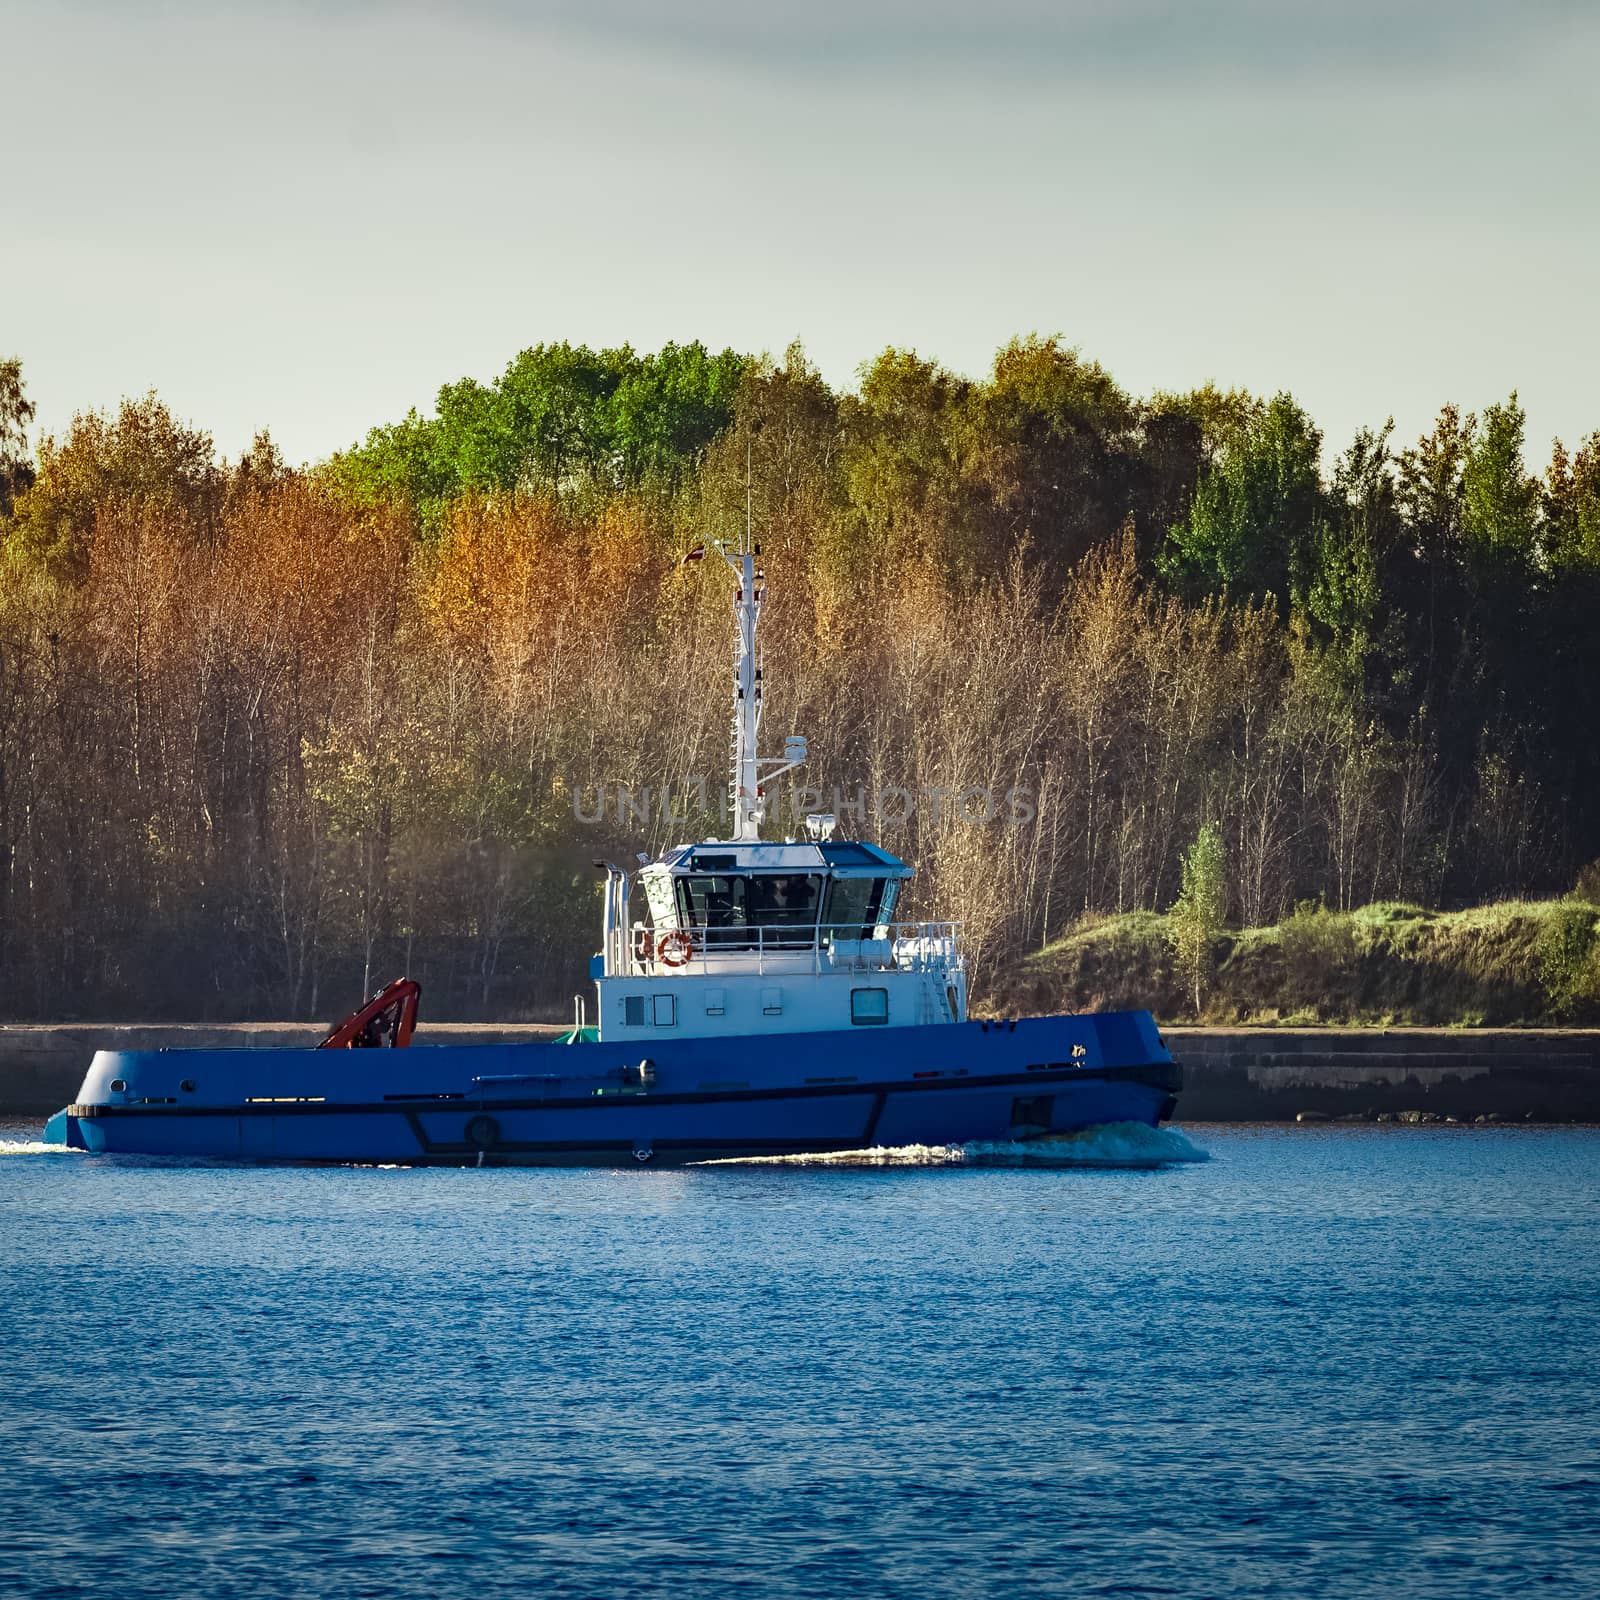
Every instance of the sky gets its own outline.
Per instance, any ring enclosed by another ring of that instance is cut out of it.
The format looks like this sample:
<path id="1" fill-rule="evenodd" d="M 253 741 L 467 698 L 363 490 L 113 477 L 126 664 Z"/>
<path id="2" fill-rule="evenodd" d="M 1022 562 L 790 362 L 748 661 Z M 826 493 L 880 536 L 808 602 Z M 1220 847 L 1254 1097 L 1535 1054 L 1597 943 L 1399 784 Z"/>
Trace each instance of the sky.
<path id="1" fill-rule="evenodd" d="M 1277 0 L 826 0 L 775 8 L 750 0 L 460 0 L 454 5 L 0 1 L 9 174 L 0 250 L 0 355 L 20 355 L 43 433 L 150 388 L 234 455 L 266 426 L 292 461 L 321 459 L 466 375 L 492 379 L 520 348 L 550 339 L 654 349 L 669 339 L 779 353 L 796 337 L 837 386 L 889 344 L 977 377 L 1016 334 L 1060 333 L 1137 395 L 1205 383 L 1294 393 L 1324 429 L 1330 452 L 1392 414 L 1401 443 L 1417 437 L 1447 400 L 1475 410 L 1519 390 L 1535 463 L 1600 426 L 1600 4 L 1593 0 Z"/>

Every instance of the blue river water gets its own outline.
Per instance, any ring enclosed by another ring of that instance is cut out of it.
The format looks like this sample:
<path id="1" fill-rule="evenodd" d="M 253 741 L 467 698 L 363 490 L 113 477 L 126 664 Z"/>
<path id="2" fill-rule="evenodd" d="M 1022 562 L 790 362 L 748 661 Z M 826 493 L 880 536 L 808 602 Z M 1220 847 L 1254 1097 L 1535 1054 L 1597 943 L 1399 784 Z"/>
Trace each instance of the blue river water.
<path id="1" fill-rule="evenodd" d="M 286 1169 L 140 1163 L 41 1150 L 19 1128 L 0 1129 L 0 1594 L 151 1596 L 1140 1596 L 1600 1596 L 1600 1130 L 1334 1127 L 1202 1130 L 1078 1143 L 1043 1161 L 1012 1150 L 901 1153 L 878 1163 L 751 1163 L 666 1171 Z"/>

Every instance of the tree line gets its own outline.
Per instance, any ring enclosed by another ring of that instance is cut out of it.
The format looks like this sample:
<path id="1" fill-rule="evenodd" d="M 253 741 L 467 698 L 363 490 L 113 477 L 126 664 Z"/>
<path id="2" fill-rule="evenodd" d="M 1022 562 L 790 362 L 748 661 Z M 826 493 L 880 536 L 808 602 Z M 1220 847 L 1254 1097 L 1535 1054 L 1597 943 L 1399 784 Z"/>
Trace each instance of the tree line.
<path id="1" fill-rule="evenodd" d="M 291 467 L 265 434 L 232 460 L 150 394 L 29 445 L 32 414 L 18 362 L 0 362 L 0 1007 L 7 1016 L 324 1017 L 401 970 L 424 981 L 431 1015 L 512 1019 L 556 1012 L 583 983 L 599 915 L 592 862 L 714 831 L 726 759 L 730 623 L 723 575 L 679 565 L 691 544 L 742 525 L 748 483 L 768 574 L 766 734 L 807 733 L 810 803 L 916 796 L 854 822 L 920 867 L 908 913 L 964 920 L 980 998 L 1000 967 L 1098 912 L 1167 907 L 1182 891 L 1184 857 L 1203 830 L 1218 842 L 1227 915 L 1259 926 L 1310 900 L 1341 909 L 1385 897 L 1439 906 L 1562 889 L 1600 850 L 1600 433 L 1534 467 L 1515 394 L 1472 415 L 1447 405 L 1424 437 L 1402 446 L 1384 424 L 1332 453 L 1295 399 L 1214 389 L 1138 398 L 1058 338 L 1014 340 L 978 381 L 890 349 L 837 392 L 794 346 L 779 360 L 673 345 L 651 355 L 549 344 L 520 353 L 495 382 L 445 385 L 434 405 L 313 466 Z M 594 809 L 617 786 L 673 796 L 670 806 Z"/>

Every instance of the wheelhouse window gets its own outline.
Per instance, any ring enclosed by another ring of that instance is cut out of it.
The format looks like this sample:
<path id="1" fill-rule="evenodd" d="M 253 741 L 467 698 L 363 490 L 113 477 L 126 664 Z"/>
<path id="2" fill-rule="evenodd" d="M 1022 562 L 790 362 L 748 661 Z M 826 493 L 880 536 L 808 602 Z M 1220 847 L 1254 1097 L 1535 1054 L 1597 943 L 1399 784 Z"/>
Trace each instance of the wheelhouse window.
<path id="1" fill-rule="evenodd" d="M 759 938 L 766 947 L 808 947 L 814 940 L 823 881 L 819 875 L 790 874 L 716 875 L 687 875 L 676 880 L 681 925 L 700 931 L 706 947 L 753 945 Z"/>
<path id="2" fill-rule="evenodd" d="M 679 925 L 701 931 L 706 948 L 744 944 L 749 936 L 748 878 L 721 874 L 686 876 L 676 880 Z"/>
<path id="3" fill-rule="evenodd" d="M 750 908 L 752 924 L 763 928 L 804 930 L 808 936 L 803 942 L 811 942 L 809 936 L 816 927 L 823 880 L 819 875 L 767 874 L 750 879 Z"/>
<path id="4" fill-rule="evenodd" d="M 872 938 L 877 925 L 884 919 L 880 908 L 886 888 L 892 891 L 894 884 L 880 878 L 839 878 L 829 881 L 822 920 L 825 933 L 832 939 L 854 940 Z"/>

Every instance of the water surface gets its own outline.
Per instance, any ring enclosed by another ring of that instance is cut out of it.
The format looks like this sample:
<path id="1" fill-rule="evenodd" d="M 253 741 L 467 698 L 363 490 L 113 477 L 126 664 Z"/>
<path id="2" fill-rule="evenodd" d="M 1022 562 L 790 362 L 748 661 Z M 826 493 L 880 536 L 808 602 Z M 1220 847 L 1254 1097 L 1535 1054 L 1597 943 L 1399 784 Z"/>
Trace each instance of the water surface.
<path id="1" fill-rule="evenodd" d="M 1600 1442 L 1594 1375 L 1600 1348 L 1600 1130 L 1334 1128 L 1195 1131 L 1210 1159 L 1132 1168 L 1005 1164 L 927 1154 L 877 1165 L 781 1163 L 631 1171 L 288 1169 L 140 1163 L 32 1150 L 17 1129 L 0 1151 L 0 1592 L 27 1595 L 880 1595 L 1479 1596 L 1600 1594 Z"/>

